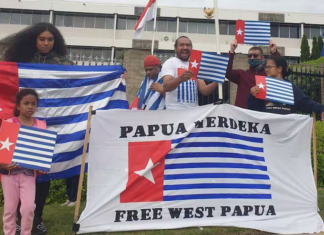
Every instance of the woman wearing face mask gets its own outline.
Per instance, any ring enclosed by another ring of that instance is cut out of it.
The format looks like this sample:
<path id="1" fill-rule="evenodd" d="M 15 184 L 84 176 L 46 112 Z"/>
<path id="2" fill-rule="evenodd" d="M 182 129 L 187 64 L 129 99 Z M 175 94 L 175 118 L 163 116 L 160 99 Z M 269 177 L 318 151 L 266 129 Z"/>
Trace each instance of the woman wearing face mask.
<path id="1" fill-rule="evenodd" d="M 293 89 L 294 101 L 294 105 L 287 105 L 270 101 L 267 101 L 255 98 L 255 97 L 260 91 L 259 86 L 255 86 L 251 88 L 250 93 L 248 100 L 248 109 L 265 112 L 280 114 L 287 114 L 299 112 L 314 112 L 321 115 L 322 121 L 324 121 L 324 107 L 323 105 L 312 100 L 304 94 L 302 90 L 298 88 L 295 84 L 292 84 Z M 271 56 L 268 60 L 265 69 L 267 76 L 279 79 L 284 79 L 290 75 L 292 71 L 288 67 L 286 60 L 280 56 Z"/>
<path id="2" fill-rule="evenodd" d="M 6 43 L 9 43 L 8 47 L 4 55 L 4 60 L 11 62 L 36 63 L 66 65 L 73 65 L 73 63 L 66 58 L 66 46 L 64 38 L 56 27 L 49 23 L 40 23 L 33 26 L 28 27 L 17 33 L 6 38 Z M 39 235 L 46 234 L 46 228 L 42 220 L 43 209 L 49 192 L 50 185 L 50 181 L 42 182 L 37 177 L 36 184 L 36 196 L 35 200 L 36 206 L 35 214 L 32 232 L 33 235 L 35 234 Z M 20 233 L 20 219 L 18 214 L 17 231 L 16 235 Z M 19 213 L 19 208 L 17 212 Z"/>

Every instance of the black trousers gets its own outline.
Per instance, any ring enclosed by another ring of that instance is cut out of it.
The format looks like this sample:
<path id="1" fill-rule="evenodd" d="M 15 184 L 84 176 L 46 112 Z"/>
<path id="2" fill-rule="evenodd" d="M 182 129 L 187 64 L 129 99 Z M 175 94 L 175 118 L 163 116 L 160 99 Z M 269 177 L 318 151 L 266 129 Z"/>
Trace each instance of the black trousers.
<path id="1" fill-rule="evenodd" d="M 44 206 L 45 206 L 46 200 L 49 193 L 50 185 L 50 181 L 46 182 L 40 182 L 36 183 L 36 189 L 35 204 L 36 204 L 35 215 L 33 215 L 37 218 L 42 218 Z M 20 202 L 19 205 L 17 209 L 17 216 L 20 220 L 21 217 L 20 210 Z"/>
<path id="2" fill-rule="evenodd" d="M 75 202 L 77 198 L 77 194 L 79 181 L 79 175 L 77 175 L 66 179 L 66 193 L 69 201 L 71 202 Z"/>

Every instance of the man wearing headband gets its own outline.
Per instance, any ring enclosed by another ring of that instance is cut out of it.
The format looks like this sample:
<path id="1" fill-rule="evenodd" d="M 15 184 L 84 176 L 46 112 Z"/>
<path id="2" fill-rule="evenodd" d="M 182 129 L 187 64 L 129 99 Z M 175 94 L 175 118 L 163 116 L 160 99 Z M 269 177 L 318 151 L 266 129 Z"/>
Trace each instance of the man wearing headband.
<path id="1" fill-rule="evenodd" d="M 165 93 L 162 85 L 163 81 L 159 75 L 161 67 L 161 63 L 157 57 L 152 55 L 150 55 L 145 58 L 144 63 L 144 67 L 146 75 L 142 83 L 138 93 L 131 106 L 130 109 L 145 110 L 153 110 L 164 109 L 165 105 L 164 99 Z"/>

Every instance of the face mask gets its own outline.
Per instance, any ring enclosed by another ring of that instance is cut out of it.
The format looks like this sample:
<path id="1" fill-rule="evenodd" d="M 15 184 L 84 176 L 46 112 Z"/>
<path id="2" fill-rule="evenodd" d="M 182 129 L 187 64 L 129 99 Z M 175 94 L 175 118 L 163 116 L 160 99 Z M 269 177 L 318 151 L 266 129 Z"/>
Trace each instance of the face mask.
<path id="1" fill-rule="evenodd" d="M 260 69 L 262 68 L 258 66 L 262 64 L 262 60 L 260 59 L 251 59 L 248 61 L 251 67 L 255 69 L 260 68 Z"/>

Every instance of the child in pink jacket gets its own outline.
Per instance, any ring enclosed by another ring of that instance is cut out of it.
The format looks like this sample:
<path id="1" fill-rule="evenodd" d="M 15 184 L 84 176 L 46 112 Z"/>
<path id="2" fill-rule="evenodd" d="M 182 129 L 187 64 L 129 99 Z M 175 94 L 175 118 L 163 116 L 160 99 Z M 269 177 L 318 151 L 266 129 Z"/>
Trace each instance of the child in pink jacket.
<path id="1" fill-rule="evenodd" d="M 16 231 L 16 212 L 19 202 L 21 202 L 20 212 L 22 216 L 21 225 L 21 235 L 30 235 L 32 230 L 35 206 L 35 177 L 37 172 L 34 170 L 24 168 L 20 168 L 17 163 L 11 165 L 1 164 L 0 167 L 0 172 L 2 175 L 2 186 L 4 198 L 3 230 L 5 235 L 15 235 Z M 36 112 L 37 105 L 39 100 L 38 95 L 34 89 L 21 89 L 16 96 L 16 107 L 14 111 L 14 117 L 5 121 L 42 129 L 46 129 L 46 122 L 38 120 L 31 116 Z"/>

